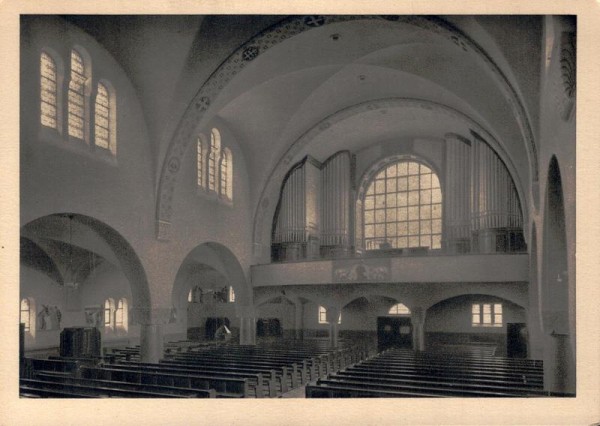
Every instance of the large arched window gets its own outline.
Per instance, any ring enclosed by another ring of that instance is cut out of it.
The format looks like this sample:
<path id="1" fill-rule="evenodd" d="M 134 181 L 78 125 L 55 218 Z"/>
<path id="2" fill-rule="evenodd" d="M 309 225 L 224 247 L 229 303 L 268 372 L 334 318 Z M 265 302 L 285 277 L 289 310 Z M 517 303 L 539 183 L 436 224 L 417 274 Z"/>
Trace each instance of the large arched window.
<path id="1" fill-rule="evenodd" d="M 86 113 L 86 88 L 87 74 L 83 57 L 77 50 L 73 49 L 71 52 L 71 69 L 69 86 L 68 105 L 68 131 L 69 135 L 79 139 L 85 139 Z"/>
<path id="2" fill-rule="evenodd" d="M 386 166 L 376 174 L 369 184 L 364 199 L 363 208 L 364 240 L 366 249 L 425 247 L 433 249 L 441 249 L 442 217 L 442 195 L 438 177 L 429 167 L 416 161 L 408 160 L 401 160 Z"/>
<path id="3" fill-rule="evenodd" d="M 111 87 L 106 83 L 98 83 L 95 104 L 94 118 L 95 122 L 94 131 L 95 146 L 109 150 L 116 155 L 116 133 L 115 94 Z"/>
<path id="4" fill-rule="evenodd" d="M 208 171 L 208 189 L 212 191 L 217 191 L 218 180 L 218 169 L 219 161 L 221 154 L 221 140 L 220 133 L 217 128 L 213 128 L 211 132 L 211 137 L 209 158 Z"/>
<path id="5" fill-rule="evenodd" d="M 42 52 L 40 62 L 40 71 L 41 93 L 40 97 L 41 101 L 41 108 L 40 119 L 42 125 L 56 129 L 58 129 L 58 87 L 57 68 L 54 60 L 47 52 Z"/>

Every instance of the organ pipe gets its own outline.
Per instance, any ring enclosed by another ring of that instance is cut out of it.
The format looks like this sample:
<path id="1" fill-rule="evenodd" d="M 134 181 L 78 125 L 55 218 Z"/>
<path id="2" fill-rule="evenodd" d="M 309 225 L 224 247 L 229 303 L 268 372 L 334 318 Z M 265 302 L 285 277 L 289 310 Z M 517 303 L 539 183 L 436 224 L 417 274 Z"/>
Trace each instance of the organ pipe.
<path id="1" fill-rule="evenodd" d="M 305 178 L 305 172 L 304 163 L 302 166 L 295 168 L 288 176 L 283 188 L 280 201 L 279 212 L 273 237 L 273 243 L 292 242 L 299 243 L 308 241 L 308 232 L 306 228 Z"/>
<path id="2" fill-rule="evenodd" d="M 471 231 L 475 232 L 486 229 L 509 228 L 522 228 L 522 222 L 521 211 L 515 186 L 505 165 L 488 144 L 482 139 L 476 136 L 472 142 L 471 168 L 471 176 L 472 203 L 471 210 Z M 448 162 L 448 166 L 452 168 L 452 162 Z"/>
<path id="3" fill-rule="evenodd" d="M 321 246 L 329 246 L 348 247 L 350 244 L 350 220 L 351 188 L 350 184 L 351 164 L 351 157 L 349 151 L 344 151 L 335 154 L 326 161 L 321 172 L 322 178 L 321 205 Z"/>

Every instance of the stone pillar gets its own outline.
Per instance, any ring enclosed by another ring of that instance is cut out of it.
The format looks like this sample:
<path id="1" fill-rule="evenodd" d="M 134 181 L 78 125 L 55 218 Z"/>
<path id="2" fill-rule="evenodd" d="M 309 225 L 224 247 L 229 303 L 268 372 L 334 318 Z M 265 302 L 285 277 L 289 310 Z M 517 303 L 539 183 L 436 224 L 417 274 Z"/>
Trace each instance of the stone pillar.
<path id="1" fill-rule="evenodd" d="M 329 324 L 329 339 L 330 347 L 335 348 L 339 347 L 339 332 L 338 321 L 340 313 L 340 309 L 337 307 L 328 307 L 326 311 L 326 318 Z"/>
<path id="2" fill-rule="evenodd" d="M 574 364 L 570 349 L 569 335 L 552 332 L 544 337 L 544 390 L 552 393 L 561 394 L 576 394 L 574 379 L 575 371 Z"/>
<path id="3" fill-rule="evenodd" d="M 529 308 L 528 312 L 527 331 L 527 358 L 535 360 L 542 360 L 544 356 L 544 337 L 540 322 L 539 315 L 535 315 L 534 310 L 538 307 L 534 306 Z"/>
<path id="4" fill-rule="evenodd" d="M 295 339 L 300 340 L 304 339 L 303 338 L 303 322 L 304 308 L 302 303 L 298 300 L 295 305 Z"/>
<path id="5" fill-rule="evenodd" d="M 420 307 L 412 308 L 411 315 L 411 319 L 413 330 L 413 349 L 416 351 L 425 351 L 425 334 L 424 329 L 425 317 L 425 313 L 424 309 Z"/>
<path id="6" fill-rule="evenodd" d="M 140 356 L 141 362 L 152 363 L 157 363 L 163 356 L 163 339 L 162 326 L 159 324 L 141 324 L 140 337 Z"/>
<path id="7" fill-rule="evenodd" d="M 252 317 L 240 317 L 240 345 L 256 345 L 256 319 L 253 315 Z"/>

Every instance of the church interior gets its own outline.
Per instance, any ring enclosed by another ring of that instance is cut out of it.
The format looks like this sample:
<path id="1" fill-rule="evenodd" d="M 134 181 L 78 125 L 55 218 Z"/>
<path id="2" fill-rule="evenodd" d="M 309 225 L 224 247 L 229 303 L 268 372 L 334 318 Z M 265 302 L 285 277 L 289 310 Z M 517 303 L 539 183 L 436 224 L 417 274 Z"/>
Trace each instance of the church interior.
<path id="1" fill-rule="evenodd" d="M 307 398 L 449 396 L 576 397 L 575 231 L 576 21 L 574 16 L 510 15 L 290 15 L 22 15 L 20 19 L 20 397 L 288 397 Z"/>

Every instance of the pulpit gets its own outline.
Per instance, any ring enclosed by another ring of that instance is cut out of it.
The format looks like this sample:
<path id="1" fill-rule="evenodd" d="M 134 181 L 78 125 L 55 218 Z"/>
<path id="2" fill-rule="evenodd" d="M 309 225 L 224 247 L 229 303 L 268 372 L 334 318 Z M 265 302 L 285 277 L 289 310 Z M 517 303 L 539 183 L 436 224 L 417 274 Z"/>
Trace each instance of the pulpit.
<path id="1" fill-rule="evenodd" d="M 60 356 L 63 357 L 86 358 L 101 357 L 101 338 L 100 331 L 94 327 L 73 327 L 73 328 L 64 328 L 60 336 Z"/>

